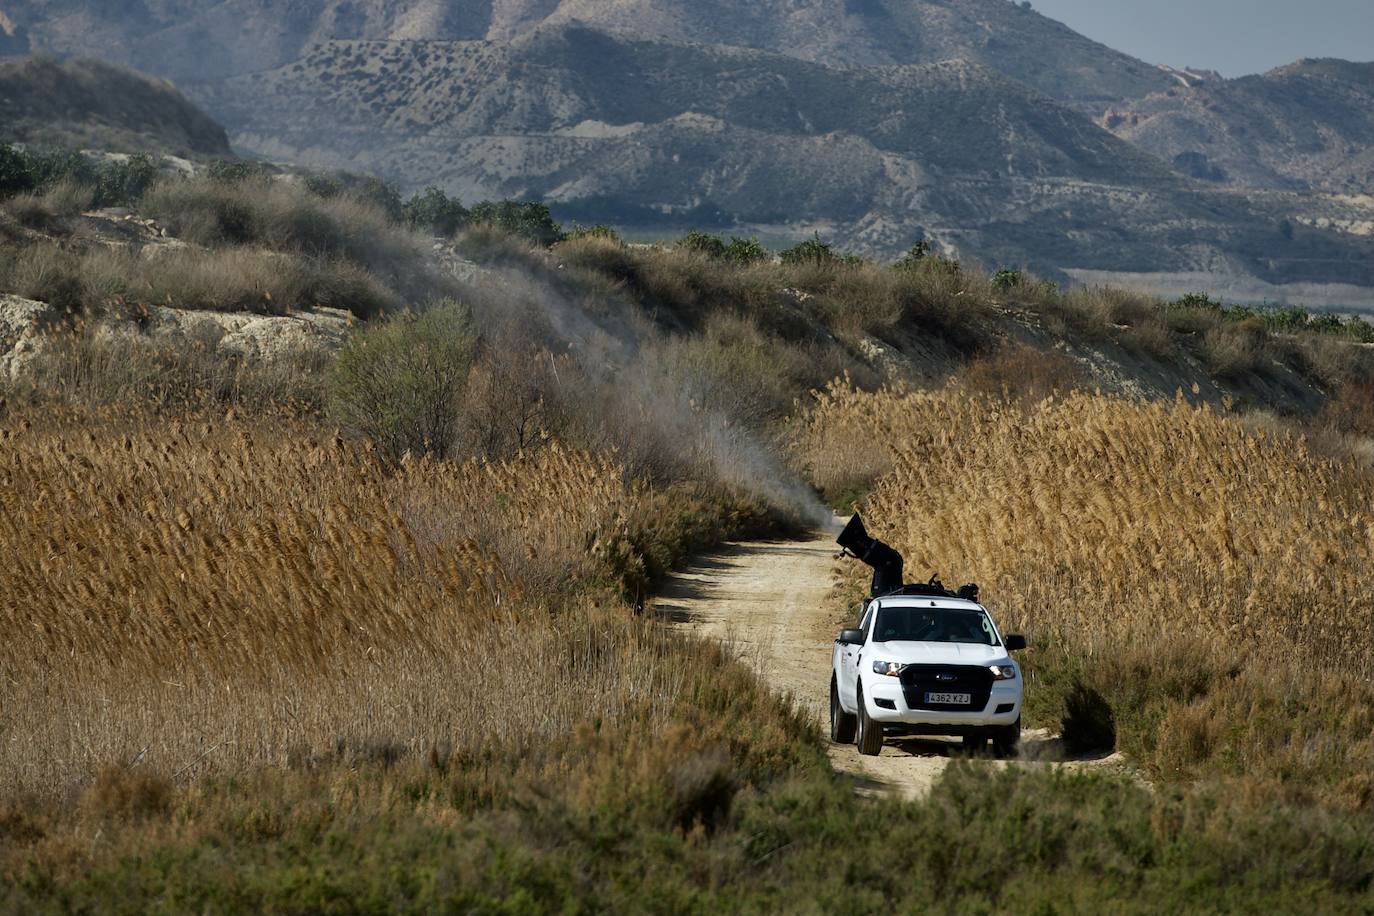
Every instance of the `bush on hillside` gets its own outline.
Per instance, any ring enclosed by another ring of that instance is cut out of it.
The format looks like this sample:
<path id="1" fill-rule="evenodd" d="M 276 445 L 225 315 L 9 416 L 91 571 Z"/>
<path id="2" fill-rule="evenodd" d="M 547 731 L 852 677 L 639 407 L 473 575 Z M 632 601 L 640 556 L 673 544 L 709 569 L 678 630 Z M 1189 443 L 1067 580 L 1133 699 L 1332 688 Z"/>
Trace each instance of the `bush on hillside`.
<path id="1" fill-rule="evenodd" d="M 1023 286 L 1025 282 L 1025 277 L 1022 271 L 1004 268 L 998 270 L 993 276 L 991 282 L 993 287 L 996 291 L 1005 293 L 1015 288 Z"/>
<path id="2" fill-rule="evenodd" d="M 601 239 L 618 245 L 623 244 L 623 240 L 618 232 L 612 227 L 606 224 L 598 224 L 583 226 L 575 221 L 567 234 L 567 239 L 573 240 L 586 238 Z"/>
<path id="3" fill-rule="evenodd" d="M 247 180 L 265 174 L 263 169 L 259 164 L 243 160 L 216 159 L 206 167 L 205 174 L 211 180 L 234 183 Z"/>
<path id="4" fill-rule="evenodd" d="M 709 258 L 718 259 L 725 257 L 727 246 L 722 237 L 699 231 L 692 231 L 674 243 L 677 248 L 701 254 Z"/>
<path id="5" fill-rule="evenodd" d="M 439 188 L 431 186 L 412 196 L 404 205 L 403 211 L 406 222 L 413 228 L 444 237 L 451 237 L 467 224 L 470 218 L 469 212 L 457 198 L 450 198 Z"/>
<path id="6" fill-rule="evenodd" d="M 723 260 L 736 265 L 746 265 L 763 262 L 771 259 L 771 253 L 758 240 L 752 237 L 748 238 L 732 237 L 730 242 L 725 248 L 722 255 Z"/>
<path id="7" fill-rule="evenodd" d="M 152 157 L 145 154 L 136 154 L 124 160 L 109 163 L 98 169 L 96 180 L 96 205 L 105 207 L 130 205 L 138 201 L 152 185 L 159 173 L 159 165 Z"/>
<path id="8" fill-rule="evenodd" d="M 548 205 L 537 202 L 507 200 L 496 202 L 481 202 L 471 209 L 471 222 L 489 225 L 538 245 L 546 247 L 566 238 L 561 226 L 552 218 Z"/>
<path id="9" fill-rule="evenodd" d="M 834 251 L 831 245 L 821 240 L 818 235 L 780 252 L 779 257 L 784 265 L 796 265 L 807 264 L 815 266 L 824 266 L 839 262 L 839 257 Z"/>
<path id="10" fill-rule="evenodd" d="M 453 451 L 461 418 L 460 396 L 472 367 L 478 337 L 470 309 L 454 300 L 435 303 L 420 314 L 396 316 L 379 325 L 352 334 L 339 354 L 330 384 L 330 411 L 342 425 L 371 439 L 386 458 L 394 461 L 409 453 L 448 457 Z"/>
<path id="11" fill-rule="evenodd" d="M 910 269 L 916 267 L 930 255 L 931 250 L 928 240 L 920 239 L 896 262 L 895 266 L 900 269 Z"/>
<path id="12" fill-rule="evenodd" d="M 0 144 L 0 198 L 6 198 L 32 190 L 36 187 L 33 160 L 28 154 L 7 144 Z"/>

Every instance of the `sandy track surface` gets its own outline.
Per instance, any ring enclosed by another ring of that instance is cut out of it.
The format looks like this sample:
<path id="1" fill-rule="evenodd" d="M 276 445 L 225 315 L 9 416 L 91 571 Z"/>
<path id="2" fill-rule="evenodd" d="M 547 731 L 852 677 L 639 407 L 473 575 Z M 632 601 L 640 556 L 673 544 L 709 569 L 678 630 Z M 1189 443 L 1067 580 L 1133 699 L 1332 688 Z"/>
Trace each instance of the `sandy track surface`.
<path id="1" fill-rule="evenodd" d="M 822 607 L 837 571 L 833 533 L 803 542 L 756 542 L 735 544 L 703 557 L 665 583 L 652 607 L 660 618 L 700 634 L 725 641 L 746 661 L 758 667 L 769 685 L 789 694 L 814 717 L 818 728 L 827 729 L 831 648 L 837 632 Z M 958 738 L 889 738 L 878 758 L 862 757 L 853 745 L 828 745 L 834 768 L 852 776 L 862 791 L 892 791 L 909 797 L 925 793 L 952 757 L 962 756 Z M 1044 731 L 1028 730 L 1023 734 L 1022 757 L 1015 765 L 1042 766 L 1049 760 L 1063 759 L 1057 741 Z M 1120 766 L 1118 756 L 1099 760 L 1072 762 L 1074 766 Z M 981 757 L 980 765 L 1004 765 Z"/>

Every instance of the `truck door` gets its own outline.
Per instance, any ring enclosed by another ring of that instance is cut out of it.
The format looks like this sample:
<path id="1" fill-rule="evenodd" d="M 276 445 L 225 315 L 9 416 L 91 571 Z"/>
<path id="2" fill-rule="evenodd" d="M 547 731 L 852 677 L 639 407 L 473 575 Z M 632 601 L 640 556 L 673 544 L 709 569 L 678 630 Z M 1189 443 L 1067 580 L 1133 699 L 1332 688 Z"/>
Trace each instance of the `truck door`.
<path id="1" fill-rule="evenodd" d="M 842 706 L 849 710 L 857 711 L 857 682 L 859 671 L 859 658 L 863 651 L 863 646 L 844 645 L 840 647 L 840 673 L 838 684 Z M 877 604 L 871 601 L 860 620 L 859 627 L 864 633 L 866 643 Z"/>

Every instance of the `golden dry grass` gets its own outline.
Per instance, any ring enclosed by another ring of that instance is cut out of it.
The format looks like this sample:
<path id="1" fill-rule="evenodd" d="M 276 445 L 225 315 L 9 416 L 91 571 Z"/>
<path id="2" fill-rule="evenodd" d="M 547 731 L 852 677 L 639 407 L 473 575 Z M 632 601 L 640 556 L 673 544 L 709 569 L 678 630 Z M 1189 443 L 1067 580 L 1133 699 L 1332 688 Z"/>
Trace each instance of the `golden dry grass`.
<path id="1" fill-rule="evenodd" d="M 1357 466 L 1314 456 L 1300 437 L 1252 431 L 1237 419 L 1183 402 L 1146 404 L 1079 393 L 1025 407 L 948 391 L 931 393 L 891 390 L 869 394 L 835 383 L 795 430 L 799 458 L 822 488 L 851 479 L 854 455 L 872 450 L 863 463 L 891 466 L 862 507 L 874 531 L 904 553 L 911 578 L 939 571 L 947 581 L 977 581 L 1010 625 L 1044 636 L 1063 635 L 1091 650 L 1129 637 L 1159 639 L 1175 636 L 1228 644 L 1241 656 L 1254 651 L 1294 655 L 1324 667 L 1365 666 L 1374 604 L 1367 580 L 1374 557 L 1374 476 Z"/>
<path id="2" fill-rule="evenodd" d="M 345 745 L 376 745 L 414 752 L 439 743 L 530 742 L 633 703 L 674 696 L 674 673 L 654 667 L 664 651 L 651 631 L 595 607 L 597 590 L 623 550 L 627 514 L 647 494 L 628 484 L 614 462 L 551 444 L 500 463 L 409 461 L 390 474 L 362 447 L 293 421 L 95 422 L 85 418 L 11 416 L 0 421 L 0 538 L 6 562 L 0 572 L 0 682 L 0 794 L 67 789 L 104 765 L 136 761 L 166 775 L 302 759 Z"/>

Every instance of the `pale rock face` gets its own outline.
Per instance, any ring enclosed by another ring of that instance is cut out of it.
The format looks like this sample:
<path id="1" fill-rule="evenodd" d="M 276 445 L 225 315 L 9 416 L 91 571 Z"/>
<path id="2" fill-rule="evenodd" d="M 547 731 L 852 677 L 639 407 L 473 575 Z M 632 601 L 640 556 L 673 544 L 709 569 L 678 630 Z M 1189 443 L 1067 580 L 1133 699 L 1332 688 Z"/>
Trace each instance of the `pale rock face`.
<path id="1" fill-rule="evenodd" d="M 214 313 L 154 307 L 141 323 L 131 318 L 111 317 L 97 321 L 92 332 L 107 339 L 136 338 L 177 346 L 203 346 L 250 364 L 270 365 L 282 361 L 294 362 L 327 357 L 339 349 L 353 321 L 345 310 L 321 308 L 297 312 L 287 316 L 267 316 L 245 313 Z M 0 382 L 21 380 L 29 363 L 43 351 L 48 334 L 61 317 L 58 311 L 45 303 L 0 294 Z"/>
<path id="2" fill-rule="evenodd" d="M 15 380 L 21 376 L 25 365 L 41 351 L 44 333 L 47 327 L 58 318 L 57 310 L 45 303 L 21 298 L 16 296 L 0 294 L 0 382 Z"/>

